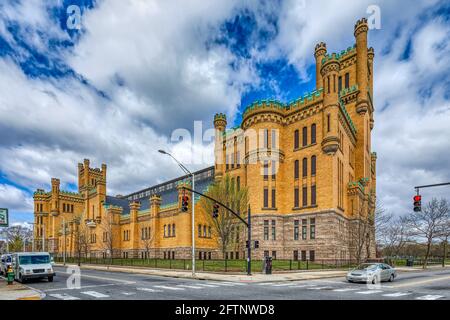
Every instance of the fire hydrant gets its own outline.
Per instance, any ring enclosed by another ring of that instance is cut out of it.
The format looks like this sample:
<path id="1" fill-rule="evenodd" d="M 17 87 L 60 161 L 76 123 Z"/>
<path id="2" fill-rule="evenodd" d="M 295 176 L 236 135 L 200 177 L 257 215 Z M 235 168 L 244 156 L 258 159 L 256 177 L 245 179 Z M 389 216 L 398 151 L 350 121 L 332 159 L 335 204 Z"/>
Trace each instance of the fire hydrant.
<path id="1" fill-rule="evenodd" d="M 12 285 L 14 281 L 14 272 L 12 266 L 8 266 L 7 273 L 7 281 L 8 285 Z"/>

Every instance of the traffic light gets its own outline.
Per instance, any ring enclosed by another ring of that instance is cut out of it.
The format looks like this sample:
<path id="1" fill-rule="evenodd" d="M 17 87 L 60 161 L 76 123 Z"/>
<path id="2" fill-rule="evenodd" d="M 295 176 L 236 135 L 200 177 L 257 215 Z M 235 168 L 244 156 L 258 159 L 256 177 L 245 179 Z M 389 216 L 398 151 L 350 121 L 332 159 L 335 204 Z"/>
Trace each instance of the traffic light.
<path id="1" fill-rule="evenodd" d="M 414 203 L 414 211 L 416 212 L 421 211 L 421 195 L 417 195 L 413 197 Z"/>
<path id="2" fill-rule="evenodd" d="M 218 218 L 219 214 L 219 206 L 216 202 L 216 204 L 214 204 L 213 208 L 213 212 L 212 217 L 214 218 Z"/>
<path id="3" fill-rule="evenodd" d="M 188 196 L 184 195 L 183 197 L 182 195 L 182 206 L 181 210 L 184 212 L 187 212 L 188 210 L 189 200 Z"/>
<path id="4" fill-rule="evenodd" d="M 254 248 L 257 249 L 259 248 L 259 242 L 260 241 L 256 240 L 254 242 Z"/>

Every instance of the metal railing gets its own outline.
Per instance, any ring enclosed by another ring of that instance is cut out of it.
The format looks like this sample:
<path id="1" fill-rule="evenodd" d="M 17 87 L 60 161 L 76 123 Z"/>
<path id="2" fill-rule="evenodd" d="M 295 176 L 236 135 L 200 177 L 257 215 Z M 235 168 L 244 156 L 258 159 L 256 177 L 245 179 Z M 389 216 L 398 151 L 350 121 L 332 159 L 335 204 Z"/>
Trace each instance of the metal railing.
<path id="1" fill-rule="evenodd" d="M 132 258 L 123 258 L 75 257 L 66 257 L 66 263 L 73 264 L 91 264 L 100 265 L 119 266 L 142 267 L 160 269 L 191 270 L 192 267 L 190 258 L 186 259 Z M 324 270 L 349 270 L 356 266 L 356 262 L 353 260 L 327 259 L 315 260 L 282 260 L 274 259 L 272 262 L 272 270 L 281 272 L 284 271 Z M 210 259 L 212 260 L 196 260 L 196 270 L 206 272 L 247 272 L 247 261 L 243 259 L 235 260 Z M 252 272 L 261 272 L 263 267 L 263 260 L 254 260 L 252 264 Z M 63 262 L 62 256 L 57 255 L 53 257 L 55 262 Z"/>

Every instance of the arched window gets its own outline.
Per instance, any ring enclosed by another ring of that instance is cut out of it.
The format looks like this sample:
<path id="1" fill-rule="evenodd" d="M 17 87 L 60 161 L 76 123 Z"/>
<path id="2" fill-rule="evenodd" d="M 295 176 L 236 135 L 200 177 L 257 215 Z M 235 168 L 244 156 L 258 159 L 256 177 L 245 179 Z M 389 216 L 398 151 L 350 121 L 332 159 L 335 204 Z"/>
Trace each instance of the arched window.
<path id="1" fill-rule="evenodd" d="M 303 170 L 302 174 L 303 172 L 303 177 L 307 177 L 307 158 L 303 158 Z"/>
<path id="2" fill-rule="evenodd" d="M 316 124 L 312 124 L 311 129 L 311 144 L 315 144 L 316 142 Z"/>
<path id="3" fill-rule="evenodd" d="M 294 179 L 298 179 L 299 177 L 299 160 L 295 160 L 294 167 Z"/>
<path id="4" fill-rule="evenodd" d="M 172 224 L 172 236 L 175 237 L 176 236 L 175 229 L 175 224 Z"/>
<path id="5" fill-rule="evenodd" d="M 303 146 L 307 146 L 307 139 L 308 141 L 307 137 L 308 135 L 307 131 L 307 127 L 303 127 L 303 138 L 302 136 L 303 140 Z"/>
<path id="6" fill-rule="evenodd" d="M 316 157 L 314 154 L 311 158 L 311 174 L 312 176 L 316 175 Z"/>
<path id="7" fill-rule="evenodd" d="M 299 147 L 299 130 L 295 130 L 294 135 L 294 149 L 298 149 Z"/>

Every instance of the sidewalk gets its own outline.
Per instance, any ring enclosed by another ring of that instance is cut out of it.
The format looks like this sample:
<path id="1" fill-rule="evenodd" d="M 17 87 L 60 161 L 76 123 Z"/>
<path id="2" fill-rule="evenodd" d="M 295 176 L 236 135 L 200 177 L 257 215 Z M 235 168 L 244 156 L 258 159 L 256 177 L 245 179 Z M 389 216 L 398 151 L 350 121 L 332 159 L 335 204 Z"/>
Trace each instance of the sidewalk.
<path id="1" fill-rule="evenodd" d="M 258 273 L 254 273 L 251 277 L 244 274 L 203 272 L 196 272 L 195 279 L 202 280 L 229 281 L 230 282 L 246 282 L 250 283 L 269 282 L 294 281 L 330 278 L 346 276 L 348 270 L 321 270 L 319 271 L 306 270 L 298 272 L 282 272 L 269 275 Z M 178 278 L 192 278 L 192 273 L 188 270 L 153 269 L 142 267 L 120 266 L 90 265 L 88 264 L 82 264 L 81 269 L 118 272 L 151 275 Z M 424 270 L 420 267 L 400 267 L 396 269 L 400 272 L 406 272 L 419 271 Z M 430 269 L 443 268 L 438 266 L 428 267 L 427 271 Z M 66 264 L 66 266 L 74 266 L 77 264 Z M 58 263 L 54 265 L 63 267 L 63 265 Z M 448 269 L 450 266 L 446 266 Z"/>
<path id="2" fill-rule="evenodd" d="M 15 281 L 12 285 L 8 285 L 6 279 L 0 276 L 0 300 L 40 300 L 44 297 L 41 293 Z"/>

